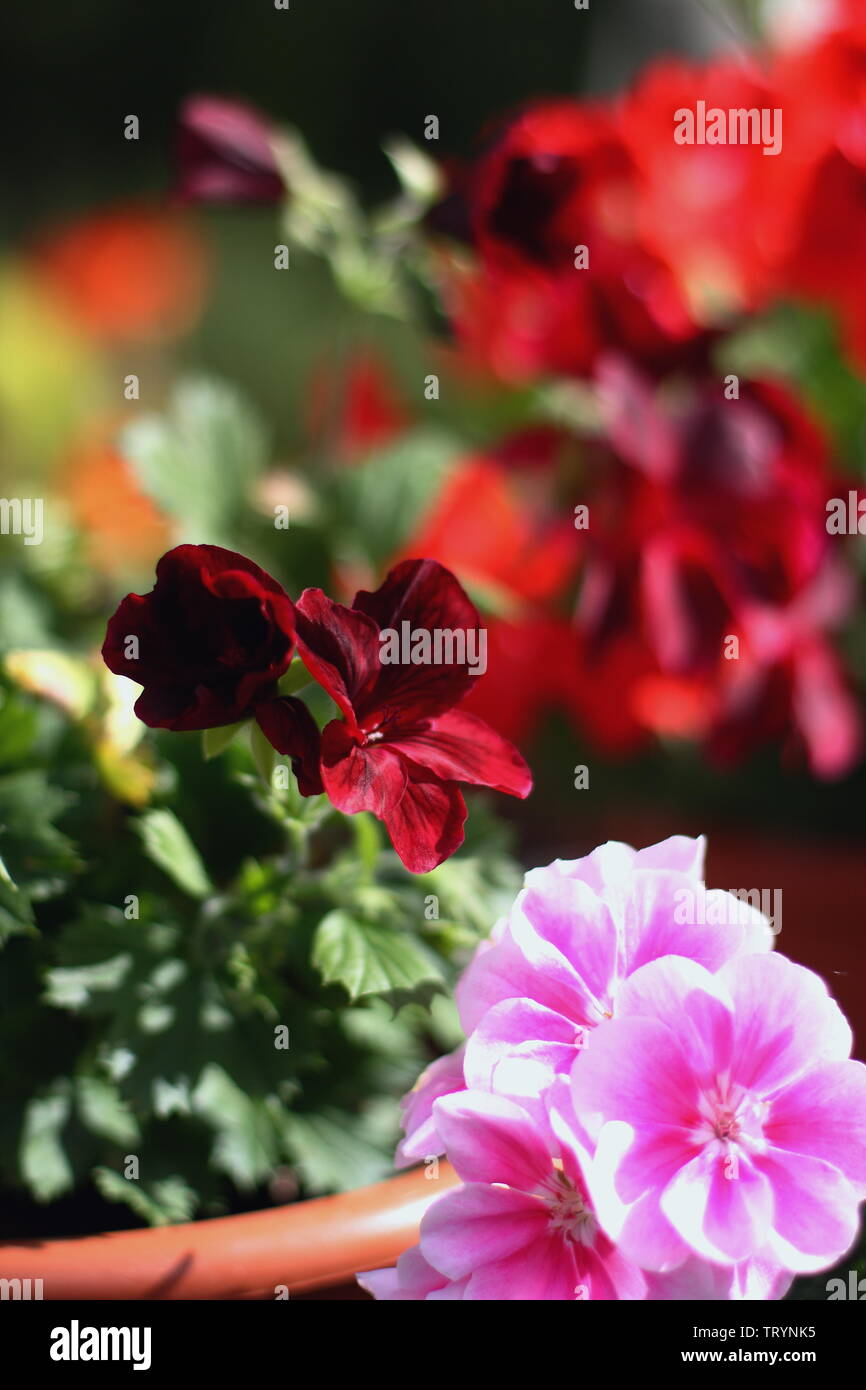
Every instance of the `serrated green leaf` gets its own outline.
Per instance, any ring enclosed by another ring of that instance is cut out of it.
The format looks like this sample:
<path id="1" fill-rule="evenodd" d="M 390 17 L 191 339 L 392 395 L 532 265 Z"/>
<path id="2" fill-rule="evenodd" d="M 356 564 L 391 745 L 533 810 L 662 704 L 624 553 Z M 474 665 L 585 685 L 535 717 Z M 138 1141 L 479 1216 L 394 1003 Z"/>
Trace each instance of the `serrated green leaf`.
<path id="1" fill-rule="evenodd" d="M 213 1163 L 232 1178 L 238 1187 L 247 1190 L 255 1187 L 270 1175 L 279 1158 L 280 1149 L 273 1118 L 266 1101 L 253 1099 L 243 1092 L 220 1065 L 208 1065 L 203 1071 L 191 1099 L 193 1112 L 208 1122 L 216 1133 L 212 1158 Z"/>
<path id="2" fill-rule="evenodd" d="M 214 890 L 203 863 L 185 829 L 173 812 L 164 807 L 147 813 L 139 817 L 135 827 L 142 839 L 146 855 L 170 876 L 178 886 L 193 897 L 204 898 Z"/>
<path id="3" fill-rule="evenodd" d="M 340 983 L 354 1000 L 366 995 L 411 991 L 424 982 L 439 982 L 443 979 L 440 965 L 429 951 L 405 932 L 358 921 L 341 909 L 335 909 L 322 920 L 316 929 L 313 946 L 313 962 L 326 983 Z"/>
<path id="4" fill-rule="evenodd" d="M 120 988 L 132 965 L 133 957 L 127 952 L 90 965 L 69 968 L 57 967 L 47 970 L 45 978 L 46 987 L 44 997 L 47 1003 L 55 1007 L 79 1011 L 93 1002 L 93 996 L 102 992 L 113 994 Z"/>
<path id="5" fill-rule="evenodd" d="M 319 1114 L 290 1114 L 285 1117 L 284 1130 L 287 1142 L 308 1189 L 314 1194 L 334 1190 L 349 1190 L 375 1182 L 389 1175 L 393 1169 L 392 1155 L 396 1115 L 390 1109 L 383 1114 L 374 1109 L 359 1115 L 329 1109 Z"/>
<path id="6" fill-rule="evenodd" d="M 36 930 L 31 905 L 27 897 L 12 880 L 2 859 L 0 859 L 0 948 L 4 945 L 9 938 L 15 935 L 34 935 Z"/>
<path id="7" fill-rule="evenodd" d="M 71 797 L 49 783 L 44 773 L 31 770 L 0 776 L 0 849 L 8 874 L 20 890 L 32 901 L 40 901 L 55 896 L 66 887 L 71 877 L 82 866 L 73 844 L 52 822 L 69 807 Z"/>

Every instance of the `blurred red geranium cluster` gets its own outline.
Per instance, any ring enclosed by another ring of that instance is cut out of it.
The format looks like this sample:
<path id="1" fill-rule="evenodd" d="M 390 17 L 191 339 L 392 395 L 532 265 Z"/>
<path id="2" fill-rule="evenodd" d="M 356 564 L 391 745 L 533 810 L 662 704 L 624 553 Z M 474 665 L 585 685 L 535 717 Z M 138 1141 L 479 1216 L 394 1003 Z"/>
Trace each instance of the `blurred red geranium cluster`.
<path id="1" fill-rule="evenodd" d="M 448 191 L 427 218 L 442 298 L 458 344 L 458 364 L 523 387 L 552 377 L 577 379 L 591 390 L 595 421 L 526 435 L 465 461 L 405 549 L 441 558 L 465 579 L 507 588 L 516 617 L 491 619 L 490 676 L 472 697 L 481 713 L 513 737 L 524 737 L 544 705 L 559 705 L 604 750 L 628 753 L 656 735 L 695 739 L 722 762 L 741 756 L 766 739 L 780 740 L 822 777 L 843 775 L 861 750 L 861 719 L 831 635 L 851 611 L 855 590 L 845 542 L 828 527 L 828 502 L 854 486 L 834 465 L 827 436 L 789 384 L 726 375 L 717 365 L 720 347 L 754 315 L 782 301 L 800 300 L 833 312 L 852 370 L 866 374 L 866 280 L 861 267 L 866 227 L 866 15 L 857 4 L 827 10 L 827 28 L 808 43 L 706 63 L 665 60 L 649 66 L 631 90 L 610 101 L 555 100 L 534 104 L 488 132 L 475 162 L 450 169 Z M 696 119 L 696 133 L 687 137 L 684 112 Z"/>

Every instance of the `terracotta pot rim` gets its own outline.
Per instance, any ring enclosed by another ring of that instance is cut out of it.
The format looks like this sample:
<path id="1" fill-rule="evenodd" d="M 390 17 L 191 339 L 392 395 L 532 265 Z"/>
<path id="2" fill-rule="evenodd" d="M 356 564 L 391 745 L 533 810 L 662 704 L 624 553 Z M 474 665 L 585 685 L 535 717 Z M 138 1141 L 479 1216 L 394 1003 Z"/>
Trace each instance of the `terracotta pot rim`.
<path id="1" fill-rule="evenodd" d="M 44 1241 L 0 1241 L 0 1279 L 32 1281 L 41 1280 L 41 1297 L 47 1300 L 143 1300 L 271 1298 L 345 1282 L 359 1272 L 390 1265 L 416 1241 L 421 1217 L 437 1196 L 460 1182 L 450 1165 L 443 1160 L 434 1166 L 413 1170 L 361 1189 L 260 1211 L 179 1224 Z"/>

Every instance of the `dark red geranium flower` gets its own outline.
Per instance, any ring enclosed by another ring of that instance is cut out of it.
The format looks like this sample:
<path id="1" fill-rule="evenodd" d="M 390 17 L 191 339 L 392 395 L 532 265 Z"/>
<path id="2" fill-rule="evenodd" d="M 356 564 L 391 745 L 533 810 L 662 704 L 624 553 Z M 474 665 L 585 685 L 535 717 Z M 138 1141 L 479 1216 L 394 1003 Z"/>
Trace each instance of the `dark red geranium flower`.
<path id="1" fill-rule="evenodd" d="M 186 100 L 181 110 L 177 152 L 178 166 L 176 192 L 180 200 L 219 203 L 254 202 L 279 202 L 285 194 L 285 186 L 274 155 L 272 130 L 265 118 L 246 104 L 214 96 L 196 95 Z"/>
<path id="2" fill-rule="evenodd" d="M 294 647 L 294 611 L 292 602 L 277 582 L 253 562 L 232 551 L 211 545 L 181 545 L 166 553 L 157 564 L 155 588 L 147 595 L 129 594 L 109 622 L 102 655 L 110 670 L 144 685 L 134 710 L 148 726 L 179 731 L 207 729 L 236 722 L 258 712 L 263 703 L 276 698 L 278 680 L 290 664 Z"/>
<path id="3" fill-rule="evenodd" d="M 457 782 L 483 785 L 524 798 L 531 788 L 531 773 L 515 748 L 477 717 L 453 708 L 474 685 L 472 639 L 466 642 L 470 660 L 422 663 L 385 661 L 382 634 L 392 632 L 408 643 L 426 632 L 432 644 L 435 633 L 480 633 L 479 614 L 449 571 L 431 560 L 410 560 L 397 565 L 376 592 L 359 591 L 351 608 L 335 603 L 315 588 L 302 593 L 296 608 L 298 650 L 309 671 L 332 697 L 343 715 L 329 723 L 322 733 L 320 759 L 322 783 L 331 801 L 343 812 L 370 811 L 384 822 L 400 859 L 412 872 L 427 872 L 448 857 L 462 843 L 466 807 Z M 291 733 L 292 712 L 284 708 L 279 738 L 288 750 L 302 757 L 309 747 L 302 729 Z"/>
<path id="4" fill-rule="evenodd" d="M 721 758 L 746 753 L 758 737 L 794 734 L 817 775 L 831 777 L 847 772 L 861 753 L 861 724 L 829 635 L 850 610 L 853 594 L 844 561 L 826 527 L 826 500 L 838 492 L 820 433 L 786 388 L 771 382 L 742 383 L 738 400 L 725 400 L 718 381 L 702 375 L 662 391 L 623 362 L 608 362 L 601 376 L 607 419 L 592 496 L 578 611 L 579 663 L 572 696 L 575 713 L 607 747 L 631 749 L 648 733 L 703 739 Z"/>

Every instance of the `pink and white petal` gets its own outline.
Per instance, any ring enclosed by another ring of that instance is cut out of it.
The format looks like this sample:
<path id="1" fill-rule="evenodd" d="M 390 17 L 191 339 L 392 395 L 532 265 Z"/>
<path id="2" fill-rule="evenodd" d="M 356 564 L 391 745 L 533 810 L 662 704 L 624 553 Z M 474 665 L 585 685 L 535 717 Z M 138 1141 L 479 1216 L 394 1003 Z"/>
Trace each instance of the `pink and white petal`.
<path id="1" fill-rule="evenodd" d="M 583 1286 L 586 1291 L 583 1297 L 593 1301 L 643 1301 L 646 1297 L 647 1282 L 645 1273 L 623 1255 L 603 1234 L 599 1233 L 593 1246 L 580 1245 L 575 1248 L 578 1284 Z"/>
<path id="2" fill-rule="evenodd" d="M 648 1298 L 654 1301 L 780 1301 L 790 1286 L 793 1276 L 765 1258 L 751 1258 L 734 1265 L 717 1264 L 692 1256 L 674 1270 L 664 1274 L 648 1275 Z"/>
<path id="3" fill-rule="evenodd" d="M 501 1001 L 519 996 L 529 998 L 580 1023 L 585 997 L 579 977 L 571 963 L 551 944 L 538 937 L 531 925 L 520 916 L 519 898 L 499 939 L 485 950 L 479 950 L 470 962 L 457 985 L 456 996 L 462 1027 L 468 1036 L 477 1027 L 485 1013 Z"/>
<path id="4" fill-rule="evenodd" d="M 558 1073 L 568 1074 L 575 1060 L 577 1045 L 584 1035 L 570 1019 L 528 998 L 504 1000 L 488 1011 L 470 1036 L 466 1050 L 466 1075 L 468 1086 L 484 1090 L 508 1091 L 496 1083 L 496 1073 L 507 1060 L 511 1065 L 526 1061 L 540 1077 L 543 1073 L 551 1079 Z"/>
<path id="5" fill-rule="evenodd" d="M 691 1071 L 693 1081 L 686 1092 L 694 1097 L 696 1086 L 712 1084 L 729 1066 L 733 1035 L 732 1001 L 719 976 L 712 974 L 696 962 L 681 956 L 669 955 L 652 961 L 635 971 L 621 986 L 617 998 L 617 1018 L 638 1017 L 663 1021 L 670 1032 L 669 1047 L 675 1045 Z"/>
<path id="6" fill-rule="evenodd" d="M 512 1256 L 537 1240 L 547 1228 L 549 1210 L 541 1200 L 508 1188 L 481 1183 L 472 1183 L 439 1197 L 428 1210 L 421 1222 L 421 1247 L 425 1258 L 450 1279 L 464 1279 L 481 1267 Z"/>
<path id="7" fill-rule="evenodd" d="M 425 1259 L 419 1247 L 415 1246 L 404 1252 L 399 1258 L 395 1267 L 371 1271 L 357 1275 L 358 1284 L 378 1300 L 399 1301 L 413 1301 L 424 1300 L 432 1293 L 445 1287 L 449 1281 Z"/>
<path id="8" fill-rule="evenodd" d="M 826 1268 L 841 1259 L 852 1246 L 858 1231 L 858 1193 L 837 1169 L 822 1159 L 793 1154 L 783 1150 L 770 1149 L 757 1160 L 772 1189 L 774 1202 L 773 1225 L 769 1246 L 773 1255 L 783 1267 L 797 1273 L 812 1272 Z"/>
<path id="9" fill-rule="evenodd" d="M 850 1027 L 819 975 L 775 953 L 737 957 L 724 966 L 717 977 L 727 985 L 734 1003 L 735 1037 L 730 1059 L 730 1073 L 733 1081 L 758 1095 L 768 1096 L 820 1062 L 847 1059 L 853 1042 Z"/>
<path id="10" fill-rule="evenodd" d="M 682 1166 L 662 1193 L 660 1200 L 661 1210 L 682 1238 L 698 1256 L 721 1263 L 735 1264 L 764 1247 L 770 1232 L 773 1215 L 773 1194 L 766 1176 L 741 1149 L 736 1155 L 736 1163 L 720 1142 L 712 1142 L 701 1149 L 690 1162 Z"/>
<path id="11" fill-rule="evenodd" d="M 602 1129 L 592 1162 L 584 1168 L 588 1190 L 595 1214 L 603 1231 L 625 1257 L 644 1270 L 665 1271 L 675 1268 L 691 1254 L 689 1247 L 674 1229 L 660 1208 L 658 1188 L 652 1188 L 630 1203 L 624 1202 L 617 1190 L 616 1177 L 619 1164 L 628 1152 L 635 1137 L 630 1127 L 613 1121 Z"/>
<path id="12" fill-rule="evenodd" d="M 530 951 L 533 939 L 549 943 L 573 966 L 580 991 L 581 1020 L 591 1025 L 610 1015 L 620 952 L 619 932 L 606 903 L 583 882 L 549 874 L 543 880 L 537 875 L 519 897 L 512 914 L 513 934 L 519 945 L 525 937 Z"/>
<path id="13" fill-rule="evenodd" d="M 397 1268 L 393 1266 L 364 1272 L 356 1275 L 357 1282 L 361 1288 L 372 1295 L 374 1299 L 382 1301 L 397 1301 L 409 1296 L 402 1293 Z"/>
<path id="14" fill-rule="evenodd" d="M 574 1107 L 590 1134 L 596 1134 L 606 1120 L 624 1121 L 640 1132 L 689 1127 L 692 1123 L 698 1096 L 698 1090 L 690 1060 L 682 1050 L 670 1028 L 656 1018 L 616 1017 L 591 1031 L 572 1071 L 571 1082 Z"/>
<path id="15" fill-rule="evenodd" d="M 483 1265 L 474 1272 L 467 1284 L 465 1299 L 479 1301 L 574 1301 L 580 1281 L 576 1266 L 573 1246 L 556 1234 L 542 1231 L 533 1242 L 511 1256 Z"/>
<path id="16" fill-rule="evenodd" d="M 773 937 L 766 919 L 747 904 L 715 889 L 706 893 L 687 875 L 665 871 L 639 869 L 633 875 L 632 896 L 626 918 L 624 974 L 629 974 L 656 958 L 675 955 L 692 959 L 713 973 L 749 944 L 751 949 L 771 950 Z M 763 923 L 763 935 L 758 929 Z"/>
<path id="17" fill-rule="evenodd" d="M 703 880 L 707 841 L 705 836 L 692 837 L 675 835 L 655 844 L 636 851 L 635 869 L 669 870 L 679 872 L 698 882 Z"/>
<path id="18" fill-rule="evenodd" d="M 424 1070 L 413 1088 L 401 1101 L 403 1127 L 406 1135 L 398 1146 L 395 1161 L 397 1167 L 404 1167 L 432 1156 L 441 1155 L 444 1147 L 436 1131 L 432 1112 L 433 1102 L 441 1096 L 466 1089 L 464 1074 L 464 1044 L 453 1052 L 434 1061 Z"/>
<path id="19" fill-rule="evenodd" d="M 858 1061 L 828 1062 L 813 1068 L 774 1096 L 763 1133 L 772 1146 L 795 1155 L 807 1155 L 823 1159 L 839 1170 L 858 1190 L 861 1196 L 866 1196 L 866 1065 Z"/>
<path id="20" fill-rule="evenodd" d="M 449 1159 L 465 1183 L 501 1183 L 525 1192 L 533 1192 L 553 1171 L 552 1160 L 546 1144 L 520 1105 L 506 1098 L 481 1091 L 465 1091 L 440 1098 L 434 1104 L 434 1120 Z"/>

